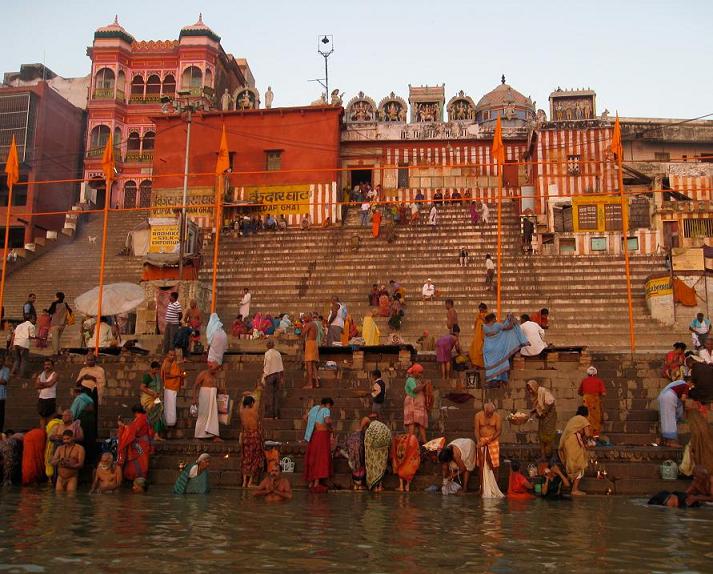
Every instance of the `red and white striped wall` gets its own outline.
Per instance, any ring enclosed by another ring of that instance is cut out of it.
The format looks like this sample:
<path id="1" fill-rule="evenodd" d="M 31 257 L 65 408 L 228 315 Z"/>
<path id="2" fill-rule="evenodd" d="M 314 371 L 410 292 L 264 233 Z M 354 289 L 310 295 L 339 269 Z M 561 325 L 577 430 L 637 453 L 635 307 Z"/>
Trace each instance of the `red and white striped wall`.
<path id="1" fill-rule="evenodd" d="M 686 195 L 692 200 L 710 200 L 713 196 L 711 190 L 713 187 L 713 176 L 705 175 L 689 176 L 691 175 L 679 175 L 669 174 L 669 184 L 671 189 Z"/>
<path id="2" fill-rule="evenodd" d="M 332 222 L 336 222 L 339 211 L 338 203 L 341 199 L 337 189 L 337 183 L 334 181 L 329 183 L 310 184 L 309 214 L 313 225 L 320 225 L 325 222 L 326 218 L 330 217 Z M 233 194 L 233 201 L 237 202 L 249 200 L 247 199 L 244 187 L 235 187 Z M 291 213 L 286 215 L 289 226 L 298 226 L 301 222 L 303 215 L 296 213 Z M 202 224 L 203 228 L 207 226 Z"/>
<path id="3" fill-rule="evenodd" d="M 614 163 L 607 152 L 611 142 L 612 128 L 591 128 L 587 129 L 565 129 L 539 130 L 536 150 L 537 168 L 537 186 L 542 212 L 546 212 L 546 198 L 553 195 L 566 196 L 582 195 L 589 193 L 610 193 L 618 191 L 617 177 Z M 579 156 L 579 175 L 571 175 L 568 171 L 568 156 Z"/>

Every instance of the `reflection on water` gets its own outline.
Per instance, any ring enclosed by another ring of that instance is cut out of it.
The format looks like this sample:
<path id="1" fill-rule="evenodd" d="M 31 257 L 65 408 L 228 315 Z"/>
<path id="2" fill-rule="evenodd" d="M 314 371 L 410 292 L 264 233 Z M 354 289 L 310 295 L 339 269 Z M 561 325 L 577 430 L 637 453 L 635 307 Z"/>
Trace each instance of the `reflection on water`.
<path id="1" fill-rule="evenodd" d="M 276 572 L 387 572 L 415 574 L 438 572 L 653 572 L 713 572 L 713 509 L 676 510 L 646 507 L 644 501 L 608 497 L 556 502 L 482 501 L 474 497 L 442 497 L 437 495 L 384 493 L 380 495 L 344 492 L 320 496 L 298 491 L 291 503 L 268 504 L 241 491 L 214 493 L 208 496 L 178 497 L 154 493 L 139 497 L 126 492 L 119 495 L 62 497 L 40 490 L 0 491 L 0 572 L 53 572 L 70 569 L 74 572 L 177 572 L 189 568 L 195 572 L 225 570 L 247 572 L 270 569 Z"/>

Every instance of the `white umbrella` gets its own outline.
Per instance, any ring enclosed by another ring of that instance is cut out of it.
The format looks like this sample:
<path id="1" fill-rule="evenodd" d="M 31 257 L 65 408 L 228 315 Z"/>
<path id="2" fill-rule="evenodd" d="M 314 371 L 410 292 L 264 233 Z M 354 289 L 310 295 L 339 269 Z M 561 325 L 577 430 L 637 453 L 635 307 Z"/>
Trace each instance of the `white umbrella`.
<path id="1" fill-rule="evenodd" d="M 105 316 L 115 315 L 131 311 L 145 301 L 145 293 L 143 288 L 139 285 L 128 283 L 115 283 L 103 285 L 103 292 L 101 313 Z M 99 287 L 97 286 L 74 299 L 77 311 L 88 316 L 96 316 L 98 307 Z"/>

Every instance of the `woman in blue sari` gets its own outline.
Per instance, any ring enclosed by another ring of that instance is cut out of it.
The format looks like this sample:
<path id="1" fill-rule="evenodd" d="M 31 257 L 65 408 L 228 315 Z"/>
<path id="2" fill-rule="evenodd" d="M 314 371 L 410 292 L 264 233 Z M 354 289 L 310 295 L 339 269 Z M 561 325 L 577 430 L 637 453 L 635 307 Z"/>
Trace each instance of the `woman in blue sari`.
<path id="1" fill-rule="evenodd" d="M 510 369 L 510 358 L 529 342 L 522 332 L 516 318 L 512 314 L 508 314 L 504 321 L 497 323 L 495 314 L 491 313 L 485 317 L 483 330 L 484 334 L 484 344 L 483 351 L 486 375 L 486 382 L 493 382 L 501 384 L 507 383 Z"/>

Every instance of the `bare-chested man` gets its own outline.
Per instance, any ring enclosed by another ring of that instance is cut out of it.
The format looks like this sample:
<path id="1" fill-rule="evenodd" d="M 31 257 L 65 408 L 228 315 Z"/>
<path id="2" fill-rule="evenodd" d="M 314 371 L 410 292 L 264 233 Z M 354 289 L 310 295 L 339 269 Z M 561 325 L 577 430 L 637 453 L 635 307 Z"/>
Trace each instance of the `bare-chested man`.
<path id="1" fill-rule="evenodd" d="M 305 323 L 303 329 L 302 335 L 304 340 L 304 359 L 307 378 L 307 384 L 305 388 L 319 388 L 319 380 L 317 374 L 317 366 L 319 359 L 319 351 L 317 341 L 317 326 L 309 313 L 306 313 L 304 319 Z"/>
<path id="2" fill-rule="evenodd" d="M 79 470 L 84 466 L 85 450 L 83 446 L 75 443 L 72 430 L 65 430 L 63 433 L 63 444 L 56 449 L 51 462 L 52 465 L 57 467 L 57 473 L 56 492 L 75 492 L 77 488 Z"/>
<path id="3" fill-rule="evenodd" d="M 105 451 L 102 455 L 96 470 L 93 484 L 89 493 L 107 493 L 116 491 L 120 487 L 122 479 L 122 474 L 121 467 L 116 464 L 111 453 Z"/>
<path id="4" fill-rule="evenodd" d="M 264 465 L 264 451 L 263 440 L 260 428 L 260 414 L 259 404 L 251 393 L 247 390 L 244 394 L 239 409 L 239 415 L 241 423 L 241 464 L 242 488 L 254 488 L 254 479 Z"/>
<path id="5" fill-rule="evenodd" d="M 219 435 L 219 424 L 217 402 L 217 396 L 220 384 L 217 374 L 221 367 L 213 363 L 209 363 L 208 368 L 200 372 L 196 378 L 194 385 L 192 397 L 192 404 L 198 406 L 198 414 L 194 434 L 195 438 L 207 439 L 211 439 L 215 442 L 221 442 Z"/>
<path id="6" fill-rule="evenodd" d="M 292 496 L 291 486 L 288 480 L 281 476 L 279 465 L 273 465 L 268 475 L 260 484 L 254 494 L 255 497 L 264 496 L 266 501 L 271 502 L 275 502 L 285 500 L 291 500 Z"/>
<path id="7" fill-rule="evenodd" d="M 491 402 L 484 404 L 484 409 L 476 414 L 474 420 L 474 430 L 478 451 L 478 466 L 480 467 L 481 477 L 486 463 L 493 471 L 499 468 L 499 440 L 502 430 L 502 420 L 500 416 L 496 411 L 495 405 Z"/>

